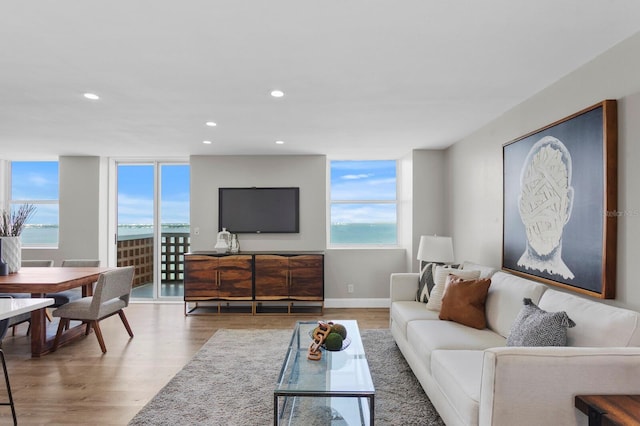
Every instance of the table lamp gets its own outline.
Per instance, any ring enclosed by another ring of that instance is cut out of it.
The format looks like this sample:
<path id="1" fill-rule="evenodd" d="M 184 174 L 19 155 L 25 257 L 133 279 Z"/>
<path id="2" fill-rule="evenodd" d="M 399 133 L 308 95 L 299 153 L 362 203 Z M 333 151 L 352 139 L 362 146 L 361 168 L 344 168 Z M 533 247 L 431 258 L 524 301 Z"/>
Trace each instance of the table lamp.
<path id="1" fill-rule="evenodd" d="M 451 237 L 439 236 L 434 235 L 430 236 L 424 235 L 420 237 L 419 247 L 417 254 L 417 259 L 422 262 L 437 263 L 450 263 L 454 261 L 453 246 Z"/>
<path id="2" fill-rule="evenodd" d="M 454 258 L 452 241 L 452 237 L 438 236 L 435 235 L 431 236 L 424 235 L 420 237 L 419 247 L 417 254 L 417 258 L 420 262 L 419 288 L 416 297 L 418 301 L 426 301 L 430 292 L 434 285 L 433 274 L 435 266 L 453 262 Z"/>

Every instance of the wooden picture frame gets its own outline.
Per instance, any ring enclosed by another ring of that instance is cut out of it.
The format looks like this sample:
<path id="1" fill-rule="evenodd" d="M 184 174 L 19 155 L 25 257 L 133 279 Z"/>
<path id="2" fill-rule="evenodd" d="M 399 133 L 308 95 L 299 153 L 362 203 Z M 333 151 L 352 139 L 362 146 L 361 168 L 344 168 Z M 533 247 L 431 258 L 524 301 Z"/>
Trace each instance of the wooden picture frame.
<path id="1" fill-rule="evenodd" d="M 617 225 L 617 105 L 616 100 L 606 100 L 503 145 L 503 236 L 502 269 L 529 278 L 599 298 L 615 299 Z"/>

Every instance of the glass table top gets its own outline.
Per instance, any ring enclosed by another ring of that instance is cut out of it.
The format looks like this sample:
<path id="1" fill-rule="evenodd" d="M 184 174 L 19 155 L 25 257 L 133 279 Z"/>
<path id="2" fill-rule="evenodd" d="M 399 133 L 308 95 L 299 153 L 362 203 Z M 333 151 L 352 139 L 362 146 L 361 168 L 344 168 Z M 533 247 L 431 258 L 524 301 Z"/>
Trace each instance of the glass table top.
<path id="1" fill-rule="evenodd" d="M 311 332 L 318 326 L 318 321 L 303 321 L 297 322 L 283 363 L 276 387 L 276 392 L 281 395 L 289 394 L 328 395 L 336 396 L 342 393 L 355 396 L 370 394 L 375 392 L 356 320 L 332 320 L 333 322 L 344 325 L 347 331 L 347 336 L 351 341 L 347 347 L 340 351 L 329 351 L 321 348 L 322 356 L 319 361 L 307 360 L 308 350 L 312 342 Z"/>

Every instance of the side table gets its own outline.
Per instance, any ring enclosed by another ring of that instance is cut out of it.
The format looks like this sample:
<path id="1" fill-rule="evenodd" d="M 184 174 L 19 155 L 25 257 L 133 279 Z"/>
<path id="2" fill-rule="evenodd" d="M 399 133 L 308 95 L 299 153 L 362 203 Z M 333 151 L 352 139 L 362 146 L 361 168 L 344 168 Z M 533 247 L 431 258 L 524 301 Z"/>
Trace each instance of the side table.
<path id="1" fill-rule="evenodd" d="M 640 395 L 577 395 L 575 398 L 575 407 L 588 416 L 589 420 L 589 426 L 617 426 L 640 425 Z"/>

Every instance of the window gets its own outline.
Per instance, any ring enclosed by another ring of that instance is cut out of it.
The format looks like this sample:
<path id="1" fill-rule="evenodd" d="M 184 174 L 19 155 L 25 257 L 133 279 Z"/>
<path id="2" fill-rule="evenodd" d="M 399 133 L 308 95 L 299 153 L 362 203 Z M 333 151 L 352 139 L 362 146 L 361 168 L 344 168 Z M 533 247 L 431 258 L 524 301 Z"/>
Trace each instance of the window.
<path id="1" fill-rule="evenodd" d="M 11 165 L 11 199 L 9 203 L 13 212 L 23 204 L 32 204 L 37 208 L 27 223 L 21 237 L 23 247 L 58 247 L 58 235 L 59 213 L 58 162 L 22 161 L 13 161 Z"/>
<path id="2" fill-rule="evenodd" d="M 396 160 L 376 160 L 374 161 L 330 161 L 330 244 L 335 246 L 344 245 L 397 245 L 397 197 Z"/>

